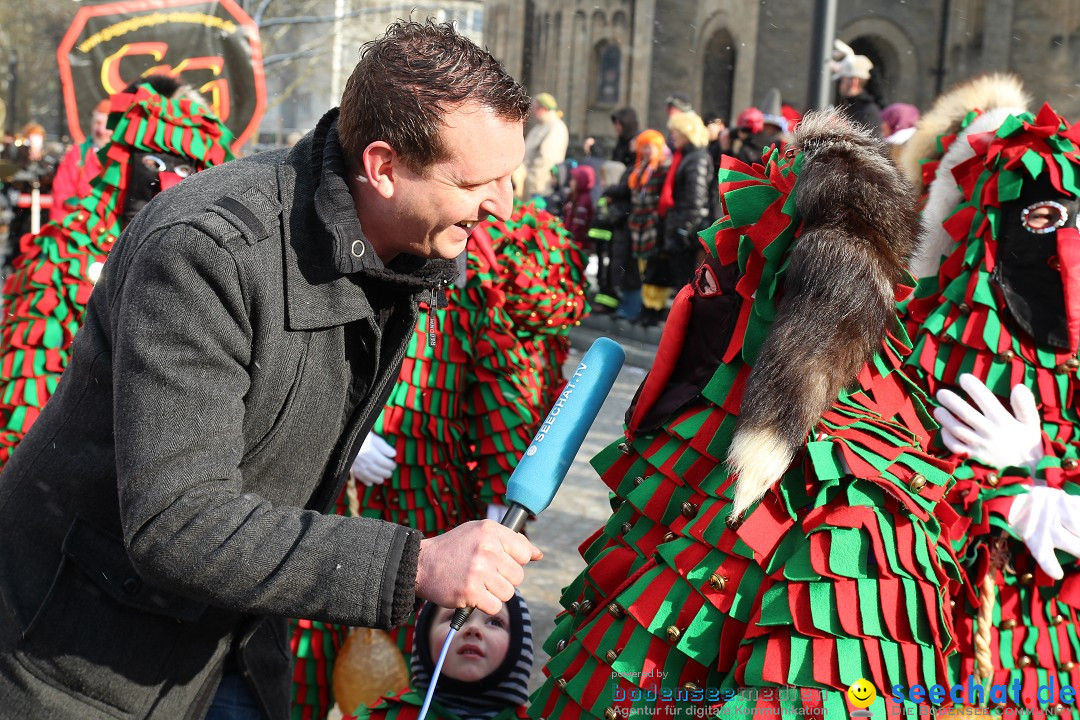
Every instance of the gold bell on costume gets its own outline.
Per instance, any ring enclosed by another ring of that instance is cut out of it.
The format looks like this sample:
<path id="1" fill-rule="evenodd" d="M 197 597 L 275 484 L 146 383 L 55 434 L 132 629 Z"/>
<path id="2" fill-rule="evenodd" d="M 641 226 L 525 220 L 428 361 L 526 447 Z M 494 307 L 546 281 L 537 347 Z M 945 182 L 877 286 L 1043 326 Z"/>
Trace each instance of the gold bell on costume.
<path id="1" fill-rule="evenodd" d="M 367 628 L 354 628 L 343 645 L 334 666 L 332 681 L 334 695 L 343 713 L 350 713 L 360 705 L 367 705 L 382 697 L 405 689 L 409 684 L 409 673 L 400 650 L 385 631 Z"/>

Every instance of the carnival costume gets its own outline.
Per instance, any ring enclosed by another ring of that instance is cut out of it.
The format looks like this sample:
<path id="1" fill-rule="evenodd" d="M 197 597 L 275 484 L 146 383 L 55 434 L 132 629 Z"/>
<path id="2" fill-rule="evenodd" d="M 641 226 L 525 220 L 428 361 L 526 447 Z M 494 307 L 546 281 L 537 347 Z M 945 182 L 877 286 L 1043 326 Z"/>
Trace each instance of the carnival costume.
<path id="1" fill-rule="evenodd" d="M 104 169 L 92 182 L 92 193 L 79 201 L 77 208 L 59 221 L 50 222 L 36 235 L 24 235 L 14 271 L 4 284 L 5 312 L 0 330 L 0 368 L 4 383 L 0 404 L 0 466 L 4 463 L 43 409 L 68 363 L 70 343 L 83 321 L 86 304 L 108 253 L 131 217 L 156 194 L 189 174 L 231 159 L 232 134 L 205 105 L 187 98 L 168 99 L 144 82 L 135 92 L 113 95 L 109 123 L 113 129 L 112 140 L 99 153 Z"/>
<path id="2" fill-rule="evenodd" d="M 568 330 L 586 314 L 584 255 L 557 218 L 531 203 L 519 203 L 506 223 L 492 217 L 476 226 L 468 242 L 463 286 L 450 289 L 448 305 L 422 312 L 393 391 L 372 431 L 396 448 L 396 469 L 385 483 L 365 487 L 351 478 L 338 508 L 343 514 L 373 517 L 419 529 L 427 536 L 441 534 L 466 521 L 485 518 L 488 505 L 502 503 L 508 478 L 563 384 L 562 368 L 569 350 Z M 295 663 L 293 717 L 298 720 L 324 717 L 332 702 L 330 682 L 334 660 L 349 629 L 303 619 L 296 621 L 292 640 Z M 392 631 L 398 646 L 407 656 L 412 646 L 412 623 Z"/>
<path id="3" fill-rule="evenodd" d="M 580 547 L 588 567 L 565 590 L 555 630 L 547 641 L 546 681 L 532 698 L 530 713 L 535 718 L 617 717 L 635 714 L 748 717 L 756 711 L 847 714 L 846 688 L 862 677 L 884 690 L 894 683 L 948 683 L 955 644 L 949 600 L 960 588 L 961 575 L 946 540 L 955 515 L 942 500 L 950 484 L 949 464 L 926 454 L 932 425 L 920 393 L 899 369 L 909 345 L 893 303 L 918 232 L 913 195 L 888 159 L 885 145 L 834 112 L 808 114 L 786 152 L 773 151 L 760 166 L 725 158 L 719 184 L 727 215 L 701 234 L 708 258 L 675 300 L 654 364 L 628 413 L 625 437 L 594 457 L 593 464 L 614 494 L 612 519 Z M 871 709 L 883 717 L 885 700 L 880 694 Z"/>
<path id="4" fill-rule="evenodd" d="M 976 595 L 956 598 L 956 631 L 963 660 L 962 675 L 998 685 L 1022 684 L 1021 700 L 989 697 L 990 705 L 1021 704 L 1041 715 L 1070 713 L 1048 696 L 1036 698 L 1039 686 L 1080 685 L 1080 581 L 1073 550 L 1055 557 L 1052 547 L 1040 558 L 1025 543 L 1017 506 L 1050 494 L 1068 505 L 1080 491 L 1080 424 L 1076 354 L 1080 337 L 1080 237 L 1075 224 L 1080 204 L 1080 132 L 1045 104 L 1036 116 L 1025 111 L 1027 100 L 1017 80 L 1006 75 L 978 78 L 942 97 L 924 118 L 904 158 L 911 168 L 924 159 L 919 180 L 927 184 L 922 248 L 913 270 L 922 277 L 907 310 L 914 346 L 907 368 L 926 390 L 947 403 L 940 391 L 966 387 L 981 405 L 997 403 L 990 392 L 1016 407 L 1026 394 L 1029 410 L 1017 409 L 1016 430 L 1024 420 L 1035 432 L 1031 458 L 995 464 L 987 451 L 949 454 L 959 441 L 950 434 L 952 415 L 943 415 L 942 456 L 962 461 L 948 499 L 961 516 L 951 540 Z M 981 386 L 987 400 L 976 397 Z"/>

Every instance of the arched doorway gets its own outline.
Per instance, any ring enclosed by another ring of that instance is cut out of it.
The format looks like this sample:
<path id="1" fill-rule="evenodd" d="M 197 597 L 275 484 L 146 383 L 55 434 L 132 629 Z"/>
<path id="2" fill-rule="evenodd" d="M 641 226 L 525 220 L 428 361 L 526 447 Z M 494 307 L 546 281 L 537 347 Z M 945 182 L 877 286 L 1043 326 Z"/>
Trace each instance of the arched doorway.
<path id="1" fill-rule="evenodd" d="M 736 57 L 736 48 L 733 36 L 725 27 L 715 32 L 705 46 L 701 101 L 701 111 L 707 114 L 715 113 L 730 123 L 733 113 L 732 102 Z"/>
<path id="2" fill-rule="evenodd" d="M 873 64 L 870 81 L 867 85 L 867 91 L 882 107 L 897 100 L 897 85 L 900 79 L 900 65 L 898 51 L 889 41 L 879 35 L 862 35 L 852 40 L 849 44 L 856 53 L 867 56 Z"/>

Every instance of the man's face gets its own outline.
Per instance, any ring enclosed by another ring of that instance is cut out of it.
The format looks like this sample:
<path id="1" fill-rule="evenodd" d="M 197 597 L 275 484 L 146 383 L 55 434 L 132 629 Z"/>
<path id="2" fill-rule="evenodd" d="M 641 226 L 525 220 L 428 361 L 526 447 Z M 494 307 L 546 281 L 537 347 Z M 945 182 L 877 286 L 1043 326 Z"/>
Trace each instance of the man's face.
<path id="1" fill-rule="evenodd" d="M 458 108 L 443 115 L 442 141 L 450 157 L 428 167 L 422 174 L 399 163 L 392 199 L 397 238 L 389 240 L 397 251 L 429 258 L 453 258 L 461 254 L 475 225 L 492 214 L 503 220 L 509 218 L 513 208 L 513 192 L 510 176 L 524 158 L 523 123 L 500 118 L 489 108 L 472 105 Z"/>
<path id="2" fill-rule="evenodd" d="M 91 135 L 94 146 L 98 148 L 102 147 L 109 141 L 111 134 L 107 127 L 108 113 L 93 112 L 92 116 Z"/>
<path id="3" fill-rule="evenodd" d="M 845 97 L 857 95 L 861 92 L 861 81 L 859 78 L 849 77 L 842 77 L 839 82 L 839 94 Z"/>
<path id="4" fill-rule="evenodd" d="M 497 615 L 490 615 L 476 610 L 453 639 L 443 669 L 444 675 L 463 682 L 475 682 L 487 677 L 497 670 L 507 656 L 511 632 L 509 614 L 505 604 Z M 449 628 L 455 610 L 439 608 L 433 620 L 429 637 L 429 646 L 432 652 L 432 662 L 436 662 Z"/>

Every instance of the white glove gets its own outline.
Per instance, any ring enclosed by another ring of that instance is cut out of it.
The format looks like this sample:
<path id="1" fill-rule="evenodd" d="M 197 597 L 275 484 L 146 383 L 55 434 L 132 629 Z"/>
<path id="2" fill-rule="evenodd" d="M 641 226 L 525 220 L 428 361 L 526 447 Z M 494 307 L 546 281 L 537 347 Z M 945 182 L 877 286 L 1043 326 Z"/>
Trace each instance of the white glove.
<path id="1" fill-rule="evenodd" d="M 501 521 L 507 509 L 507 506 L 497 503 L 492 503 L 487 506 L 486 519 L 492 520 L 498 523 Z"/>
<path id="2" fill-rule="evenodd" d="M 1055 555 L 1055 550 L 1061 550 L 1080 558 L 1080 497 L 1070 495 L 1059 489 L 1035 485 L 1026 493 L 1015 497 L 1009 513 L 1008 522 L 1015 534 L 1022 539 L 1043 571 L 1053 579 L 1060 580 L 1063 576 L 1063 571 Z"/>
<path id="3" fill-rule="evenodd" d="M 941 424 L 941 440 L 949 450 L 992 467 L 1027 466 L 1034 477 L 1037 465 L 1044 455 L 1040 415 L 1031 391 L 1021 383 L 1013 386 L 1010 397 L 1011 414 L 981 380 L 970 374 L 962 374 L 959 378 L 960 387 L 976 402 L 977 410 L 956 394 L 948 390 L 941 390 L 935 395 L 941 406 L 934 410 L 933 416 Z"/>
<path id="4" fill-rule="evenodd" d="M 376 433 L 370 432 L 365 438 L 357 455 L 351 467 L 350 476 L 355 480 L 361 482 L 366 486 L 381 484 L 392 475 L 396 467 L 396 450 Z"/>

